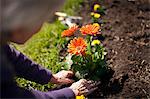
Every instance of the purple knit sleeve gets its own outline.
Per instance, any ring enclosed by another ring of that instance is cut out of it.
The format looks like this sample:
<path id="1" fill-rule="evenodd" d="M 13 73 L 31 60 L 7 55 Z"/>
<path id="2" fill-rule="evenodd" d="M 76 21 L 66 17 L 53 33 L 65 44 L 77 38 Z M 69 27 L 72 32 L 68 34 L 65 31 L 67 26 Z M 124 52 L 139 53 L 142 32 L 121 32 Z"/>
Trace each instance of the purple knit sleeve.
<path id="1" fill-rule="evenodd" d="M 4 89 L 2 86 L 3 91 L 2 94 L 2 98 L 9 99 L 7 98 L 11 99 L 9 98 L 14 99 L 75 99 L 75 95 L 71 89 L 69 88 L 65 88 L 53 91 L 45 92 L 40 91 L 32 89 L 33 90 L 29 90 L 18 87 L 16 84 L 11 85 L 13 84 L 10 85 L 12 86 L 6 85 L 10 87 L 6 87 L 5 85 Z"/>
<path id="2" fill-rule="evenodd" d="M 75 95 L 73 91 L 71 90 L 73 89 L 68 88 L 64 88 L 62 89 L 56 90 L 54 91 L 44 92 L 33 90 L 32 89 L 32 93 L 33 93 L 36 98 L 37 96 L 37 99 L 75 99 Z"/>
<path id="3" fill-rule="evenodd" d="M 32 61 L 27 57 L 20 52 L 11 47 L 12 46 L 6 45 L 5 48 L 5 50 L 10 61 L 13 65 L 17 76 L 22 77 L 31 81 L 32 81 L 42 84 L 46 84 L 50 81 L 52 74 L 50 71 L 51 70 L 46 69 Z"/>

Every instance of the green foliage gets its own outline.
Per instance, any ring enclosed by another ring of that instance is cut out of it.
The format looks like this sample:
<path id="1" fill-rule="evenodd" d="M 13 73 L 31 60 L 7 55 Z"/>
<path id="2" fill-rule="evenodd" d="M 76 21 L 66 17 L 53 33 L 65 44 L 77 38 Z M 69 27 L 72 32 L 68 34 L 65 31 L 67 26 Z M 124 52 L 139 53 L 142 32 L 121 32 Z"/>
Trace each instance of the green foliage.
<path id="1" fill-rule="evenodd" d="M 70 53 L 66 56 L 64 64 L 65 64 L 64 69 L 71 70 L 75 72 L 75 76 L 79 79 L 83 78 L 95 80 L 100 80 L 102 76 L 106 73 L 107 69 L 106 63 L 105 62 L 104 57 L 106 54 L 105 50 L 100 41 L 101 40 L 95 39 L 97 40 L 93 40 L 93 37 L 96 36 L 96 37 L 101 36 L 98 34 L 86 34 L 85 37 L 86 38 L 79 41 L 80 36 L 79 38 L 74 37 L 70 44 L 73 46 L 69 47 L 69 50 L 71 50 L 71 53 Z M 99 32 L 99 31 L 100 30 L 96 31 Z M 85 44 L 83 43 L 84 41 L 85 43 Z M 82 49 L 82 50 L 80 49 L 81 47 Z M 94 30 L 90 31 L 91 32 Z M 98 25 L 97 27 L 99 27 Z M 77 32 L 79 32 L 78 30 Z"/>
<path id="2" fill-rule="evenodd" d="M 50 83 L 48 84 L 43 85 L 39 84 L 36 83 L 22 78 L 17 78 L 16 80 L 21 88 L 22 87 L 23 87 L 27 89 L 31 89 L 34 88 L 36 90 L 46 91 L 56 86 L 54 86 L 54 85 Z"/>
<path id="3" fill-rule="evenodd" d="M 67 64 L 68 68 L 66 69 L 72 69 L 75 73 L 76 77 L 80 79 L 83 78 L 85 78 L 95 80 L 100 80 L 102 76 L 106 73 L 107 69 L 106 63 L 105 62 L 104 57 L 106 54 L 105 50 L 103 46 L 99 44 L 95 44 L 94 46 L 91 46 L 92 41 L 89 41 L 87 47 L 86 55 L 85 56 L 75 55 L 70 56 L 70 58 L 66 58 L 66 62 L 67 62 L 72 60 L 72 64 L 70 61 L 71 64 Z"/>
<path id="4" fill-rule="evenodd" d="M 66 3 L 64 5 L 63 11 L 67 13 L 69 15 L 74 15 L 75 14 L 74 11 L 78 11 L 81 7 L 81 5 L 83 2 L 83 0 L 66 0 Z"/>

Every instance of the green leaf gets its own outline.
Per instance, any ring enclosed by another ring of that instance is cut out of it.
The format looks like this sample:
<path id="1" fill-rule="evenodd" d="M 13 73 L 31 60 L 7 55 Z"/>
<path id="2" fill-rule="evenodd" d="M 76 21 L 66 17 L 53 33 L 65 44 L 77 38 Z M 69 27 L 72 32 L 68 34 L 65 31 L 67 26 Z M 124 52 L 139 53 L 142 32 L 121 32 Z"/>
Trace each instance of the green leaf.
<path id="1" fill-rule="evenodd" d="M 92 50 L 91 51 L 91 46 L 90 41 L 87 45 L 87 53 L 90 54 L 91 54 Z"/>
<path id="2" fill-rule="evenodd" d="M 72 58 L 71 60 L 72 56 L 73 55 L 69 54 L 66 56 L 66 62 L 65 60 L 66 65 L 65 63 L 65 69 L 70 70 L 73 63 Z"/>

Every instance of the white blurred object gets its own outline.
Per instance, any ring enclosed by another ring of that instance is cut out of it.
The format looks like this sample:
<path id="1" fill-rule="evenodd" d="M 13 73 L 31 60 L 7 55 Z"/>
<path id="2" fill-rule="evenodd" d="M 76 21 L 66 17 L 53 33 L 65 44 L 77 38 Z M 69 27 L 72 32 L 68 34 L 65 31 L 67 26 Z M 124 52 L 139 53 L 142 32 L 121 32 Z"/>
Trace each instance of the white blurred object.
<path id="1" fill-rule="evenodd" d="M 68 26 L 69 27 L 71 27 L 75 25 L 80 25 L 81 23 L 81 21 L 83 18 L 79 16 L 70 16 L 65 13 L 59 12 L 55 12 L 55 15 L 58 16 L 58 20 L 62 22 L 61 23 Z"/>
<path id="2" fill-rule="evenodd" d="M 56 15 L 60 17 L 67 17 L 67 14 L 65 13 L 59 12 L 55 12 L 55 16 Z"/>

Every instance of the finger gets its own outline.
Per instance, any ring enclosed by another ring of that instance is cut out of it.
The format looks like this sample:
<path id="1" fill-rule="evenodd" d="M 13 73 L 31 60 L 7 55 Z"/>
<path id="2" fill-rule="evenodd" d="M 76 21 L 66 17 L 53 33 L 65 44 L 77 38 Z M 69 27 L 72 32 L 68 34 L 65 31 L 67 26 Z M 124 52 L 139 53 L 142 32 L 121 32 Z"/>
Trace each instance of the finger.
<path id="1" fill-rule="evenodd" d="M 88 82 L 90 81 L 83 83 L 85 87 L 89 87 L 94 85 L 94 83 L 92 82 Z"/>
<path id="2" fill-rule="evenodd" d="M 75 81 L 67 78 L 63 78 L 65 79 L 59 79 L 59 83 L 62 84 L 66 84 L 73 83 Z"/>
<path id="3" fill-rule="evenodd" d="M 81 91 L 85 93 L 88 91 L 89 91 L 99 88 L 95 85 L 97 85 L 97 83 L 93 83 L 91 84 L 87 84 L 87 85 L 80 88 L 78 89 Z M 99 83 L 98 82 L 98 84 L 99 84 Z"/>
<path id="4" fill-rule="evenodd" d="M 66 77 L 68 78 L 73 76 L 75 74 L 71 71 L 66 71 L 67 73 Z"/>
<path id="5" fill-rule="evenodd" d="M 94 83 L 94 81 L 90 80 L 88 80 L 88 83 Z"/>
<path id="6" fill-rule="evenodd" d="M 99 80 L 97 83 L 96 81 L 96 86 L 100 85 L 101 83 Z"/>
<path id="7" fill-rule="evenodd" d="M 87 82 L 87 80 L 85 79 L 81 79 L 78 81 L 82 84 L 86 84 Z"/>
<path id="8" fill-rule="evenodd" d="M 79 93 L 85 95 L 89 93 L 89 90 L 87 89 L 83 90 L 80 90 Z"/>
<path id="9" fill-rule="evenodd" d="M 83 87 L 79 88 L 80 91 L 82 91 L 86 89 L 86 87 Z"/>
<path id="10" fill-rule="evenodd" d="M 89 94 L 98 89 L 98 87 L 94 87 L 96 88 L 93 88 L 89 90 Z"/>
<path id="11" fill-rule="evenodd" d="M 93 88 L 87 91 L 89 92 L 85 93 L 86 96 L 90 94 L 96 90 L 98 89 L 98 87 L 94 87 L 96 88 Z"/>
<path id="12" fill-rule="evenodd" d="M 100 84 L 100 82 L 96 82 L 94 83 L 89 84 L 91 85 L 87 85 L 88 89 L 90 89 L 96 87 Z"/>
<path id="13" fill-rule="evenodd" d="M 90 86 L 94 84 L 94 81 L 90 81 L 92 80 L 88 81 L 87 82 L 85 85 L 86 86 Z"/>
<path id="14" fill-rule="evenodd" d="M 86 84 L 88 85 L 91 84 L 89 85 L 94 84 L 96 85 L 96 86 L 100 84 L 100 81 L 96 81 L 88 80 Z"/>
<path id="15" fill-rule="evenodd" d="M 80 89 L 79 92 L 80 94 L 89 95 L 90 94 L 97 89 L 99 88 L 97 87 L 96 87 L 89 89 L 85 87 L 84 87 Z"/>
<path id="16" fill-rule="evenodd" d="M 79 89 L 83 87 L 84 87 L 84 85 L 80 83 L 79 84 Z"/>
<path id="17" fill-rule="evenodd" d="M 93 83 L 100 84 L 100 81 L 98 81 L 88 80 L 88 83 L 91 84 Z"/>
<path id="18" fill-rule="evenodd" d="M 88 80 L 85 79 L 80 79 L 79 82 L 84 82 Z"/>

